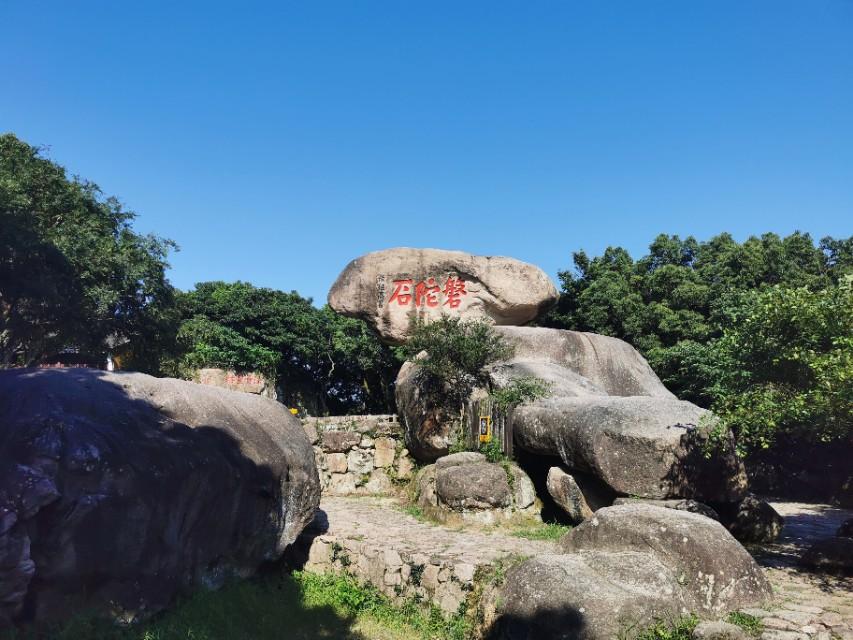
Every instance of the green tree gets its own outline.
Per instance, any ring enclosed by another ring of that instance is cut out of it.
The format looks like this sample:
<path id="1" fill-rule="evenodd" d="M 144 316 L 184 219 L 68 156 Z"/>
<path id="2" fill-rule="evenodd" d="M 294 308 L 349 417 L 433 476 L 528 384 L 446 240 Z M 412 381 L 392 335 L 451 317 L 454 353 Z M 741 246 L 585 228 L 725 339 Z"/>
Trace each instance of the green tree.
<path id="1" fill-rule="evenodd" d="M 43 156 L 42 151 L 19 140 L 12 134 L 0 135 L 0 366 L 31 365 L 46 356 L 73 347 L 92 354 L 104 354 L 107 340 L 117 343 L 129 341 L 132 353 L 156 350 L 171 334 L 173 291 L 165 276 L 167 253 L 176 247 L 173 242 L 150 235 L 140 235 L 131 230 L 135 214 L 124 209 L 115 198 L 105 198 L 95 183 L 68 178 L 64 169 Z M 152 364 L 152 359 L 136 358 L 141 365 Z"/>
<path id="2" fill-rule="evenodd" d="M 713 389 L 715 412 L 736 431 L 741 448 L 745 451 L 769 448 L 780 440 L 787 443 L 834 442 L 853 444 L 853 289 L 849 280 L 839 285 L 816 291 L 778 286 L 745 294 L 737 314 L 730 318 L 721 338 L 709 349 L 719 365 L 719 374 Z"/>
<path id="3" fill-rule="evenodd" d="M 796 232 L 785 238 L 770 233 L 738 243 L 728 234 L 720 234 L 705 242 L 660 234 L 650 245 L 648 254 L 635 262 L 623 248 L 608 247 L 600 257 L 590 258 L 583 252 L 574 253 L 574 269 L 561 272 L 562 294 L 557 306 L 542 322 L 546 326 L 596 332 L 625 339 L 641 351 L 664 382 L 681 397 L 708 407 L 713 400 L 710 389 L 720 372 L 707 346 L 721 336 L 722 328 L 733 314 L 737 314 L 744 292 L 780 285 L 817 291 L 837 283 L 845 274 L 853 272 L 853 238 L 843 240 L 824 238 L 817 246 L 808 234 Z"/>
<path id="4" fill-rule="evenodd" d="M 285 402 L 315 414 L 390 411 L 393 403 L 393 383 L 399 363 L 363 321 L 340 316 L 329 308 L 318 309 L 295 291 L 288 293 L 272 289 L 255 287 L 248 283 L 205 282 L 197 284 L 194 290 L 179 294 L 177 305 L 182 320 L 177 335 L 178 351 L 169 364 L 178 375 L 189 376 L 191 370 L 206 366 L 212 366 L 262 372 L 276 382 L 283 392 Z"/>

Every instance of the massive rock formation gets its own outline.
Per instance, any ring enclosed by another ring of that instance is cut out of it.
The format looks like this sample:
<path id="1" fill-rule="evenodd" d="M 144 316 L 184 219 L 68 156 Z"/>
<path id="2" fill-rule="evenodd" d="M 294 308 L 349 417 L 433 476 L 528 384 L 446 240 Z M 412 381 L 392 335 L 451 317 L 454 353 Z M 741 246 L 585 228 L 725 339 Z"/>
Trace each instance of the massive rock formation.
<path id="1" fill-rule="evenodd" d="M 705 457 L 706 436 L 716 423 L 712 414 L 690 403 L 678 400 L 666 389 L 639 353 L 624 341 L 596 334 L 541 328 L 501 327 L 495 328 L 516 347 L 513 359 L 491 366 L 490 374 L 493 387 L 504 387 L 517 378 L 534 376 L 550 384 L 549 396 L 516 408 L 509 417 L 517 446 L 542 456 L 559 456 L 570 471 L 584 472 L 600 479 L 617 494 L 659 499 L 679 497 L 714 502 L 736 502 L 746 495 L 746 477 L 730 437 L 723 438 L 713 458 Z M 452 440 L 455 416 L 434 405 L 423 391 L 417 363 L 407 363 L 398 375 L 396 395 L 409 449 L 419 458 L 430 460 L 446 453 Z"/>
<path id="2" fill-rule="evenodd" d="M 319 502 L 319 483 L 312 450 L 298 421 L 280 404 L 261 397 L 193 383 L 138 374 L 68 369 L 0 371 L 0 628 L 15 620 L 42 622 L 62 618 L 82 610 L 101 610 L 128 620 L 163 608 L 178 594 L 198 585 L 215 586 L 231 575 L 249 575 L 263 562 L 277 559 L 313 517 Z"/>
<path id="3" fill-rule="evenodd" d="M 477 256 L 461 252 L 430 249 L 397 248 L 367 254 L 350 262 L 334 283 L 328 297 L 329 305 L 340 314 L 364 319 L 386 340 L 392 343 L 403 342 L 414 318 L 433 319 L 445 314 L 470 318 L 485 318 L 499 325 L 522 325 L 532 320 L 557 300 L 557 291 L 548 276 L 538 267 L 510 258 Z"/>
<path id="4" fill-rule="evenodd" d="M 509 640 L 544 640 L 550 638 L 578 638 L 588 640 L 602 640 L 616 637 L 632 628 L 637 630 L 659 618 L 668 619 L 694 612 L 701 617 L 714 618 L 740 608 L 760 605 L 772 597 L 771 587 L 755 561 L 722 525 L 702 515 L 644 504 L 631 504 L 600 509 L 592 518 L 573 530 L 560 541 L 564 554 L 545 555 L 526 560 L 508 572 L 497 601 L 498 605 L 491 637 Z"/>

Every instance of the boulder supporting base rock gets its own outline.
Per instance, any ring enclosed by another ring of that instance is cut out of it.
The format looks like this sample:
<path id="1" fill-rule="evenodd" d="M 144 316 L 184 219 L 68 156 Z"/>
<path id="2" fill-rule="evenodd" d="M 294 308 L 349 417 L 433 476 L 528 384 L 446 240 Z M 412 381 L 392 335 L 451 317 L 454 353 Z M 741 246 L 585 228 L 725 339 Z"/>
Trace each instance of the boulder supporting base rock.
<path id="1" fill-rule="evenodd" d="M 535 490 L 530 479 L 517 465 L 510 463 L 500 464 L 487 462 L 484 455 L 476 452 L 462 452 L 440 458 L 437 462 L 422 469 L 416 479 L 417 504 L 432 518 L 442 522 L 488 524 L 512 519 L 518 516 L 534 517 Z"/>
<path id="2" fill-rule="evenodd" d="M 552 467 L 548 473 L 546 484 L 548 492 L 555 502 L 564 512 L 572 524 L 577 524 L 592 516 L 594 510 L 588 502 L 584 493 L 574 477 L 559 467 Z"/>

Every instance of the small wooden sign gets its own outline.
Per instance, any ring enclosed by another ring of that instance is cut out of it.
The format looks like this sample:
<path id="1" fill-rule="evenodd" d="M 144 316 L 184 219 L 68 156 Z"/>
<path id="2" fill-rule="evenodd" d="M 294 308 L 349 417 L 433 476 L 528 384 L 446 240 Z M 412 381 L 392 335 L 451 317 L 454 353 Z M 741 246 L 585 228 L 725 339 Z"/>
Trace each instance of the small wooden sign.
<path id="1" fill-rule="evenodd" d="M 492 438 L 492 421 L 491 416 L 479 416 L 479 442 L 484 443 L 490 442 Z"/>

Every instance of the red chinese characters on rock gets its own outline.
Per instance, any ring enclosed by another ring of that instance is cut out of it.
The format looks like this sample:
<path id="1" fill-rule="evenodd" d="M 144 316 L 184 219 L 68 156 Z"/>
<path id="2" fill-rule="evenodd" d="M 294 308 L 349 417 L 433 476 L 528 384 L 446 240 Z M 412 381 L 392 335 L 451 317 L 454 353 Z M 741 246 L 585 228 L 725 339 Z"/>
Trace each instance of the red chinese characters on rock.
<path id="1" fill-rule="evenodd" d="M 258 385 L 262 383 L 262 379 L 256 374 L 246 374 L 228 373 L 225 380 L 226 384 L 235 385 Z"/>
<path id="2" fill-rule="evenodd" d="M 413 279 L 399 279 L 393 281 L 394 289 L 388 301 L 389 305 L 396 302 L 397 306 L 408 306 L 414 302 L 414 307 L 439 307 L 439 294 L 443 293 L 445 298 L 443 305 L 455 309 L 461 305 L 461 297 L 467 295 L 466 285 L 465 281 L 457 277 L 449 276 L 442 289 L 434 277 L 415 283 Z"/>

